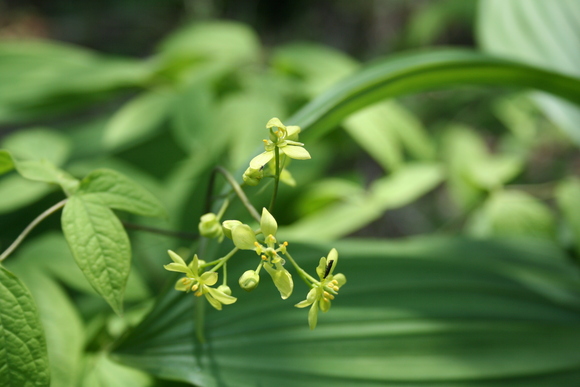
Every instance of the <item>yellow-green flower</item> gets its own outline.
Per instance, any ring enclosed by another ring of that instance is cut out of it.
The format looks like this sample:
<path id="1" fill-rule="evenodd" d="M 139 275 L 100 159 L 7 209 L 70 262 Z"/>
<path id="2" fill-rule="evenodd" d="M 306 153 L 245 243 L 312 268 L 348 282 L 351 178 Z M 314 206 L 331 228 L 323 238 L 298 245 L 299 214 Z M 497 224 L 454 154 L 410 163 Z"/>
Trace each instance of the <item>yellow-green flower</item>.
<path id="1" fill-rule="evenodd" d="M 236 247 L 243 250 L 253 250 L 261 257 L 264 262 L 263 267 L 271 276 L 275 285 L 281 294 L 282 299 L 288 298 L 291 294 L 293 290 L 293 282 L 291 274 L 284 268 L 285 261 L 278 253 L 285 254 L 286 250 L 287 242 L 280 244 L 276 248 L 277 242 L 275 235 L 277 231 L 277 223 L 275 219 L 266 208 L 263 208 L 260 224 L 261 228 L 261 232 L 264 236 L 264 244 L 259 243 L 254 232 L 251 227 L 245 224 L 241 224 L 233 227 L 231 231 L 233 241 Z"/>
<path id="2" fill-rule="evenodd" d="M 275 157 L 275 148 L 278 148 L 281 155 L 285 155 L 293 159 L 305 160 L 311 158 L 309 152 L 303 148 L 304 144 L 298 142 L 298 135 L 300 131 L 300 127 L 296 126 L 286 126 L 277 118 L 273 118 L 265 125 L 270 131 L 270 138 L 267 140 L 263 140 L 265 144 L 265 152 L 253 158 L 250 162 L 250 168 L 254 170 L 259 170 L 271 160 Z"/>
<path id="3" fill-rule="evenodd" d="M 316 270 L 320 280 L 313 283 L 312 288 L 305 299 L 294 306 L 301 308 L 311 306 L 308 316 L 308 322 L 311 330 L 317 326 L 318 311 L 327 312 L 331 306 L 331 302 L 338 293 L 340 287 L 346 283 L 346 277 L 340 273 L 334 275 L 333 272 L 337 264 L 338 258 L 338 252 L 334 248 L 329 252 L 328 257 L 322 257 Z"/>
<path id="4" fill-rule="evenodd" d="M 186 276 L 178 280 L 175 286 L 176 290 L 189 292 L 194 291 L 196 296 L 204 295 L 210 304 L 218 310 L 222 310 L 222 304 L 230 305 L 238 299 L 224 292 L 224 288 L 220 289 L 210 287 L 216 284 L 218 277 L 218 273 L 209 271 L 199 274 L 200 266 L 199 260 L 196 254 L 193 260 L 188 266 L 180 256 L 169 249 L 168 253 L 173 262 L 163 267 L 167 270 L 184 273 Z"/>

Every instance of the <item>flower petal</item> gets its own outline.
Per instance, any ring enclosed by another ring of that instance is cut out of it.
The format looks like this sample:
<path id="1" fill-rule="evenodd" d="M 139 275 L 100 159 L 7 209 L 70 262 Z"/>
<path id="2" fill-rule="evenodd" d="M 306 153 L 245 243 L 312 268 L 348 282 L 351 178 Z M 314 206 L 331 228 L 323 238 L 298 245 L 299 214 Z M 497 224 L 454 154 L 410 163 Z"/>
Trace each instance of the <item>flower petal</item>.
<path id="1" fill-rule="evenodd" d="M 180 264 L 184 266 L 187 266 L 184 260 L 176 253 L 171 250 L 168 250 L 168 253 L 170 257 L 175 263 Z"/>
<path id="2" fill-rule="evenodd" d="M 253 158 L 250 162 L 250 168 L 255 169 L 260 169 L 265 165 L 273 158 L 275 154 L 273 150 L 269 151 L 266 151 L 260 154 Z"/>
<path id="3" fill-rule="evenodd" d="M 187 291 L 189 286 L 191 285 L 191 283 L 187 284 L 184 281 L 185 278 L 180 278 L 180 279 L 176 281 L 175 288 L 176 290 L 181 291 Z"/>
<path id="4" fill-rule="evenodd" d="M 255 242 L 257 242 L 254 231 L 249 226 L 245 224 L 241 224 L 233 228 L 232 233 L 232 238 L 235 246 L 243 250 L 254 250 L 255 246 Z"/>
<path id="5" fill-rule="evenodd" d="M 264 207 L 262 211 L 261 220 L 260 224 L 262 233 L 265 237 L 271 235 L 275 236 L 277 231 L 277 223 L 275 219 L 268 210 Z"/>
<path id="6" fill-rule="evenodd" d="M 298 134 L 299 134 L 301 130 L 299 126 L 288 126 L 286 127 L 287 133 L 286 139 L 289 140 L 294 141 L 298 141 Z"/>
<path id="7" fill-rule="evenodd" d="M 300 146 L 296 146 L 288 145 L 279 149 L 289 157 L 295 159 L 304 160 L 311 159 L 311 157 L 308 151 L 304 148 Z"/>
<path id="8" fill-rule="evenodd" d="M 284 268 L 282 267 L 278 269 L 273 268 L 270 264 L 266 263 L 263 267 L 270 275 L 275 285 L 279 291 L 282 299 L 287 299 L 291 294 L 293 290 L 293 282 L 291 274 Z"/>
<path id="9" fill-rule="evenodd" d="M 327 263 L 326 257 L 322 257 L 319 261 L 319 265 L 317 266 L 316 271 L 318 275 L 321 280 L 324 279 L 327 265 L 326 261 Z"/>
<path id="10" fill-rule="evenodd" d="M 341 273 L 337 273 L 337 274 L 333 276 L 333 280 L 335 280 L 338 282 L 338 286 L 341 287 L 347 282 L 345 275 Z"/>
<path id="11" fill-rule="evenodd" d="M 213 296 L 209 293 L 205 293 L 205 296 L 207 300 L 214 308 L 218 310 L 222 310 L 222 305 L 219 301 L 212 297 Z"/>
<path id="12" fill-rule="evenodd" d="M 278 118 L 274 117 L 267 122 L 266 127 L 266 128 L 271 129 L 269 128 L 276 127 L 286 129 L 286 127 Z"/>
<path id="13" fill-rule="evenodd" d="M 218 301 L 223 304 L 227 305 L 235 303 L 237 300 L 237 298 L 230 295 L 228 295 L 214 288 L 208 287 L 206 289 L 211 296 Z"/>
<path id="14" fill-rule="evenodd" d="M 215 272 L 204 272 L 200 277 L 200 282 L 203 284 L 210 286 L 214 285 L 217 282 L 218 278 L 218 274 Z"/>
<path id="15" fill-rule="evenodd" d="M 166 265 L 164 265 L 164 268 L 169 271 L 185 273 L 185 274 L 189 274 L 192 272 L 191 271 L 187 266 L 176 263 L 170 263 Z"/>
<path id="16" fill-rule="evenodd" d="M 309 310 L 308 319 L 309 326 L 311 330 L 315 329 L 316 325 L 317 325 L 318 311 L 318 302 L 314 302 L 316 303 L 313 303 L 311 309 Z"/>

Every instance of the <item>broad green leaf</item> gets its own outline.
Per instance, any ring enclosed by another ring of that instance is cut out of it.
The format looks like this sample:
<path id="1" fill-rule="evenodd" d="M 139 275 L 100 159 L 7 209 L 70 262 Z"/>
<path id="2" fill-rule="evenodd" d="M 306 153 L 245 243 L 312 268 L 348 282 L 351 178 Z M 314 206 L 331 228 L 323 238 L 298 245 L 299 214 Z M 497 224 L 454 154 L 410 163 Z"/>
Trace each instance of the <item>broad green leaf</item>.
<path id="1" fill-rule="evenodd" d="M 514 59 L 536 66 L 580 78 L 580 70 L 577 65 L 580 59 L 580 3 L 574 0 L 562 0 L 550 2 L 539 0 L 514 0 L 510 1 L 494 0 L 484 0 L 479 3 L 478 26 L 478 37 L 481 44 L 486 51 L 496 55 Z M 535 96 L 536 101 L 545 113 L 564 130 L 576 143 L 580 145 L 580 131 L 577 124 L 580 119 L 580 108 L 545 94 Z"/>
<path id="2" fill-rule="evenodd" d="M 105 129 L 104 133 L 103 142 L 108 149 L 117 148 L 138 142 L 148 138 L 159 129 L 167 117 L 172 107 L 176 100 L 174 92 L 156 89 L 137 96 L 128 102 L 117 111 L 111 118 Z"/>
<path id="3" fill-rule="evenodd" d="M 397 55 L 368 65 L 358 72 L 346 78 L 309 103 L 287 120 L 291 124 L 298 125 L 305 129 L 313 130 L 318 137 L 327 130 L 338 124 L 351 113 L 381 100 L 402 95 L 468 84 L 510 87 L 536 88 L 569 100 L 574 103 L 580 103 L 580 80 L 575 78 L 523 64 L 498 58 L 468 50 L 454 49 L 444 49 Z"/>
<path id="4" fill-rule="evenodd" d="M 20 280 L 13 274 L 0 265 L 0 384 L 4 387 L 48 387 L 50 383 L 50 375 L 45 337 L 35 303 L 29 292 Z"/>
<path id="5" fill-rule="evenodd" d="M 145 84 L 151 75 L 150 63 L 141 61 L 106 57 L 82 48 L 59 43 L 38 40 L 11 42 L 5 41 L 0 44 L 0 122 L 28 121 L 36 117 L 68 110 L 87 103 L 94 103 L 97 98 L 108 92 Z"/>
<path id="6" fill-rule="evenodd" d="M 77 179 L 76 179 L 66 172 L 60 169 L 46 159 L 38 160 L 27 160 L 17 161 L 9 152 L 3 151 L 4 158 L 10 157 L 12 163 L 20 175 L 25 178 L 30 180 L 50 183 L 59 184 L 67 194 L 72 194 L 77 188 L 79 183 Z"/>
<path id="7" fill-rule="evenodd" d="M 111 306 L 117 314 L 121 314 L 123 297 L 130 269 L 131 251 L 129 239 L 121 223 L 112 211 L 105 205 L 87 200 L 81 195 L 75 195 L 70 197 L 63 210 L 61 221 L 63 231 L 75 259 L 83 273 L 94 288 Z"/>
<path id="8" fill-rule="evenodd" d="M 325 179 L 321 179 L 303 190 L 303 194 L 301 194 L 298 202 L 297 207 L 300 213 L 300 217 L 305 216 L 316 211 L 325 206 L 340 201 L 348 201 L 349 197 L 363 195 L 364 188 L 358 183 L 344 179 L 336 178 L 329 178 Z"/>
<path id="9" fill-rule="evenodd" d="M 580 252 L 580 209 L 579 205 L 580 201 L 580 180 L 577 178 L 570 178 L 558 184 L 556 191 L 556 199 L 558 207 L 572 232 L 572 239 L 577 251 Z"/>
<path id="10" fill-rule="evenodd" d="M 250 63 L 258 59 L 260 47 L 258 39 L 254 32 L 244 24 L 220 21 L 221 22 L 198 22 L 190 24 L 175 32 L 162 42 L 159 49 L 161 55 L 174 61 L 189 58 L 205 61 L 219 62 L 221 61 L 236 64 Z"/>
<path id="11" fill-rule="evenodd" d="M 394 131 L 388 121 L 389 113 L 388 105 L 381 103 L 361 110 L 349 116 L 342 124 L 345 129 L 349 134 L 358 144 L 362 148 L 386 171 L 393 171 L 398 169 L 403 164 L 403 151 Z"/>
<path id="12" fill-rule="evenodd" d="M 319 241 L 336 239 L 347 235 L 358 230 L 366 225 L 382 216 L 383 212 L 389 209 L 398 208 L 410 203 L 434 188 L 442 181 L 442 172 L 439 166 L 434 164 L 409 164 L 389 176 L 378 179 L 374 181 L 368 192 L 364 192 L 359 195 L 354 195 L 343 202 L 328 206 L 320 211 L 301 219 L 289 226 L 281 227 L 278 233 L 282 239 L 295 240 L 312 240 Z"/>
<path id="13" fill-rule="evenodd" d="M 39 237 L 29 241 L 19 248 L 19 262 L 23 261 L 21 266 L 29 266 L 33 267 L 55 279 L 59 282 L 76 291 L 87 294 L 97 295 L 94 289 L 87 280 L 78 266 L 75 261 L 70 248 L 61 232 L 51 232 L 43 234 Z M 149 294 L 147 286 L 136 270 L 131 270 L 124 295 L 125 301 L 137 301 L 144 300 Z"/>
<path id="14" fill-rule="evenodd" d="M 237 291 L 238 302 L 221 311 L 206 310 L 206 344 L 195 342 L 192 297 L 171 290 L 163 295 L 149 316 L 119 343 L 114 355 L 116 359 L 159 376 L 183 380 L 202 386 L 384 386 L 418 385 L 425 386 L 576 386 L 580 371 L 580 354 L 576 351 L 580 341 L 580 279 L 578 268 L 559 250 L 550 244 L 528 239 L 485 242 L 453 238 L 415 238 L 399 242 L 345 240 L 327 244 L 306 245 L 292 244 L 288 247 L 303 266 L 313 272 L 320 257 L 326 255 L 331 247 L 337 247 L 340 257 L 336 271 L 345 273 L 349 281 L 340 290 L 327 314 L 320 313 L 317 329 L 310 331 L 307 322 L 308 310 L 291 307 L 305 296 L 309 289 L 298 286 L 287 302 L 280 301 L 277 290 L 265 282 L 250 294 Z M 236 269 L 243 271 L 245 263 Z"/>
<path id="15" fill-rule="evenodd" d="M 554 217 L 549 208 L 544 204 L 530 195 L 520 191 L 500 191 L 493 194 L 488 198 L 480 212 L 476 213 L 475 217 L 472 221 L 471 230 L 474 235 L 489 237 L 494 236 L 508 237 L 519 236 L 537 237 L 551 239 L 555 238 L 555 222 Z"/>
<path id="16" fill-rule="evenodd" d="M 303 83 L 306 94 L 310 97 L 316 96 L 339 80 L 352 73 L 359 67 L 359 64 L 353 59 L 341 52 L 323 45 L 308 43 L 295 43 L 281 47 L 275 51 L 272 60 L 272 66 L 279 72 L 294 78 Z"/>
<path id="17" fill-rule="evenodd" d="M 17 160 L 46 160 L 57 166 L 62 165 L 69 157 L 71 150 L 71 144 L 68 138 L 60 132 L 44 128 L 31 128 L 33 129 L 19 130 L 7 137 L 3 140 L 1 146 L 12 154 Z"/>
<path id="18" fill-rule="evenodd" d="M 51 260 L 51 256 L 47 254 L 41 257 L 24 256 L 26 252 L 19 253 L 15 264 L 9 267 L 19 276 L 29 289 L 38 307 L 40 318 L 46 337 L 51 378 L 51 387 L 77 387 L 81 369 L 84 344 L 84 328 L 80 317 L 69 297 L 60 286 L 40 269 L 40 265 L 30 267 L 30 259 L 39 258 L 46 260 Z"/>
<path id="19" fill-rule="evenodd" d="M 105 169 L 99 169 L 92 172 L 82 180 L 77 194 L 82 195 L 84 201 L 88 201 L 100 204 L 116 209 L 126 211 L 140 215 L 160 217 L 166 216 L 165 210 L 159 200 L 149 192 L 129 178 L 122 174 L 113 170 Z"/>
<path id="20" fill-rule="evenodd" d="M 149 387 L 153 386 L 153 379 L 148 375 L 138 370 L 124 366 L 110 360 L 105 353 L 101 353 L 88 358 L 86 368 L 87 368 L 80 387 Z"/>
<path id="21" fill-rule="evenodd" d="M 229 132 L 230 125 L 221 125 L 217 128 L 214 128 L 214 119 L 215 113 L 213 109 L 215 104 L 213 93 L 207 81 L 202 81 L 193 83 L 187 87 L 178 96 L 178 98 L 172 106 L 171 113 L 171 127 L 175 136 L 176 141 L 183 149 L 189 153 L 195 153 L 199 152 L 206 153 L 206 150 L 214 144 L 219 144 L 224 141 L 224 137 L 220 134 Z"/>
<path id="22" fill-rule="evenodd" d="M 14 167 L 14 163 L 10 153 L 5 150 L 0 150 L 0 175 L 10 171 L 15 168 Z"/>
<path id="23" fill-rule="evenodd" d="M 0 178 L 0 213 L 7 213 L 15 211 L 39 200 L 53 190 L 53 188 L 47 184 L 35 181 L 28 180 L 16 174 L 14 174 Z"/>

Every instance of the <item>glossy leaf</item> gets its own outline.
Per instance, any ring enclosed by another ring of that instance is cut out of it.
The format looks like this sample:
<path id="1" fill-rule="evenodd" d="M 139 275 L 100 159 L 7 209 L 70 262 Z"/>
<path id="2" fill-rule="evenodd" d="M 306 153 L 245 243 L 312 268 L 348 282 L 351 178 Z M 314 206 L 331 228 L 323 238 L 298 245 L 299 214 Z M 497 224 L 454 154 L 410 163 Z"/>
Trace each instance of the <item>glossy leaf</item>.
<path id="1" fill-rule="evenodd" d="M 107 169 L 99 169 L 92 172 L 84 178 L 81 182 L 78 193 L 86 201 L 102 204 L 111 208 L 146 216 L 162 217 L 166 215 L 165 209 L 159 200 L 149 192 L 131 179 L 116 171 Z"/>
<path id="2" fill-rule="evenodd" d="M 317 328 L 311 332 L 307 323 L 308 310 L 293 308 L 309 292 L 305 286 L 297 287 L 288 303 L 280 301 L 275 288 L 261 285 L 253 292 L 239 294 L 238 302 L 222 312 L 207 311 L 206 344 L 195 343 L 192 298 L 174 291 L 164 294 L 152 312 L 115 350 L 115 358 L 159 376 L 185 380 L 201 386 L 248 386 L 265 385 L 288 386 L 398 386 L 403 385 L 440 386 L 575 386 L 580 375 L 579 356 L 576 349 L 580 342 L 580 278 L 578 270 L 558 249 L 549 244 L 531 240 L 489 242 L 444 238 L 419 238 L 400 242 L 358 241 L 333 242 L 340 255 L 339 270 L 349 278 L 328 313 L 320 313 Z M 320 257 L 327 254 L 330 246 L 321 244 L 304 246 L 292 243 L 289 247 L 303 266 L 313 271 Z"/>
<path id="3" fill-rule="evenodd" d="M 45 337 L 35 304 L 28 290 L 16 276 L 0 265 L 0 384 L 4 387 L 48 387 L 50 383 L 50 376 Z"/>
<path id="4" fill-rule="evenodd" d="M 104 352 L 96 355 L 89 357 L 87 361 L 87 371 L 79 387 L 124 387 L 128 386 L 135 387 L 149 387 L 153 386 L 152 378 L 148 375 L 138 370 L 121 365 L 110 360 Z"/>
<path id="5" fill-rule="evenodd" d="M 80 194 L 70 197 L 63 210 L 61 222 L 63 231 L 76 261 L 85 276 L 94 288 L 111 306 L 116 313 L 121 315 L 123 296 L 130 268 L 131 252 L 129 239 L 121 223 L 112 211 L 107 206 L 85 199 Z"/>
<path id="6" fill-rule="evenodd" d="M 0 175 L 10 171 L 14 169 L 14 165 L 13 160 L 11 155 L 8 151 L 4 150 L 0 150 Z"/>
<path id="7" fill-rule="evenodd" d="M 445 49 L 397 55 L 372 63 L 356 73 L 346 78 L 306 105 L 286 121 L 290 124 L 315 131 L 317 136 L 322 135 L 327 130 L 338 124 L 351 113 L 381 100 L 403 95 L 468 84 L 493 86 L 534 88 L 551 93 L 580 105 L 580 96 L 577 92 L 580 87 L 580 80 L 575 78 L 523 64 L 494 57 L 473 51 L 458 49 Z"/>
<path id="8" fill-rule="evenodd" d="M 13 173 L 13 175 L 2 177 L 0 180 L 0 204 L 0 213 L 6 213 L 14 211 L 35 202 L 46 195 L 54 189 L 47 184 L 42 183 L 25 179 L 19 175 Z"/>
<path id="9" fill-rule="evenodd" d="M 504 57 L 522 61 L 541 68 L 552 70 L 578 78 L 580 74 L 578 63 L 580 59 L 580 3 L 574 0 L 561 0 L 554 2 L 547 2 L 540 0 L 515 0 L 511 1 L 493 0 L 484 0 L 479 3 L 478 22 L 478 37 L 482 46 L 487 52 Z M 543 94 L 535 96 L 535 100 L 544 112 L 565 131 L 576 143 L 580 145 L 580 133 L 577 123 L 580 119 L 580 108 L 552 96 Z"/>

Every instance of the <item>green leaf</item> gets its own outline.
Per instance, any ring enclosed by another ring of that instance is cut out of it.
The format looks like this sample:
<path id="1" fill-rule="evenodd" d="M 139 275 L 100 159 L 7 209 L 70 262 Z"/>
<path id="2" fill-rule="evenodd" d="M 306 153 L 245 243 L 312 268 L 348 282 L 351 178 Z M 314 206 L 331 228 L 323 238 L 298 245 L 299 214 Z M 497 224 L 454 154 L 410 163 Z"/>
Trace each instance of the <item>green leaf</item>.
<path id="1" fill-rule="evenodd" d="M 516 0 L 512 1 L 492 0 L 484 0 L 479 3 L 478 24 L 478 38 L 484 49 L 493 54 L 522 61 L 542 68 L 552 70 L 578 78 L 580 74 L 578 66 L 580 59 L 580 3 L 573 0 L 563 0 L 548 3 L 541 0 Z M 535 100 L 545 113 L 566 132 L 576 144 L 580 144 L 580 131 L 577 124 L 580 120 L 580 109 L 566 102 L 548 95 L 535 95 Z"/>
<path id="2" fill-rule="evenodd" d="M 147 62 L 135 60 L 105 57 L 80 47 L 47 41 L 36 40 L 13 42 L 5 41 L 0 44 L 0 113 L 0 122 L 28 121 L 37 117 L 69 110 L 83 104 L 93 103 L 108 92 L 130 87 L 140 86 L 146 83 L 151 75 L 151 66 Z"/>
<path id="3" fill-rule="evenodd" d="M 41 322 L 46 336 L 51 379 L 51 387 L 77 387 L 78 379 L 80 375 L 84 345 L 84 335 L 83 324 L 78 313 L 69 297 L 57 283 L 46 275 L 46 271 L 40 270 L 40 266 L 29 266 L 30 261 L 25 262 L 24 260 L 36 258 L 37 262 L 43 259 L 48 260 L 52 258 L 47 254 L 41 257 L 31 257 L 19 252 L 15 265 L 9 266 L 23 280 L 37 303 Z"/>
<path id="4" fill-rule="evenodd" d="M 112 117 L 105 128 L 103 142 L 110 150 L 145 140 L 158 130 L 168 115 L 175 100 L 175 94 L 169 91 L 156 89 L 139 95 L 122 106 Z"/>
<path id="5" fill-rule="evenodd" d="M 398 208 L 410 203 L 434 188 L 442 181 L 443 176 L 440 167 L 434 164 L 408 164 L 389 176 L 378 179 L 371 186 L 369 192 L 364 192 L 358 195 L 353 195 L 344 201 L 326 207 L 320 211 L 301 219 L 289 226 L 281 227 L 278 233 L 281 240 L 312 240 L 319 241 L 336 239 L 347 235 L 358 230 L 366 225 L 382 216 L 383 212 L 389 209 Z"/>
<path id="6" fill-rule="evenodd" d="M 0 213 L 7 213 L 15 211 L 39 200 L 53 190 L 53 187 L 42 183 L 25 179 L 19 175 L 15 174 L 13 175 L 5 176 L 0 181 Z"/>
<path id="7" fill-rule="evenodd" d="M 77 188 L 79 183 L 77 179 L 76 179 L 66 172 L 58 168 L 52 163 L 45 159 L 39 160 L 29 160 L 17 161 L 9 152 L 3 151 L 4 158 L 6 159 L 10 157 L 12 163 L 20 175 L 25 178 L 30 180 L 50 183 L 59 184 L 68 195 L 72 194 Z"/>
<path id="8" fill-rule="evenodd" d="M 488 237 L 495 236 L 511 237 L 516 236 L 523 236 L 544 238 L 551 239 L 555 238 L 555 224 L 554 217 L 549 208 L 544 204 L 530 195 L 520 191 L 500 191 L 491 195 L 480 212 L 476 213 L 471 225 L 471 232 L 475 235 Z"/>
<path id="9" fill-rule="evenodd" d="M 49 368 L 45 337 L 35 304 L 29 292 L 19 279 L 0 265 L 0 384 L 4 387 L 48 387 L 50 383 Z"/>
<path id="10" fill-rule="evenodd" d="M 318 136 L 339 123 L 350 114 L 362 108 L 384 99 L 402 95 L 468 84 L 513 87 L 534 88 L 554 94 L 580 105 L 580 80 L 572 77 L 468 50 L 454 49 L 444 49 L 397 55 L 368 65 L 360 71 L 346 78 L 306 105 L 286 121 L 291 124 L 300 126 L 303 130 L 307 129 L 315 131 Z"/>
<path id="11" fill-rule="evenodd" d="M 310 332 L 307 321 L 307 310 L 289 306 L 303 299 L 308 290 L 304 285 L 286 302 L 280 302 L 276 289 L 261 285 L 250 294 L 240 293 L 237 303 L 220 312 L 208 310 L 206 316 L 206 344 L 195 343 L 191 298 L 172 290 L 164 294 L 149 316 L 119 343 L 114 353 L 115 358 L 161 377 L 171 377 L 203 386 L 359 386 L 397 386 L 406 385 L 437 386 L 576 386 L 580 372 L 580 329 L 580 276 L 577 268 L 553 245 L 529 239 L 485 242 L 452 238 L 416 238 L 398 242 L 342 240 L 333 243 L 340 255 L 339 269 L 349 280 L 336 297 L 328 314 L 320 313 L 317 328 Z M 320 256 L 327 255 L 331 244 L 306 245 L 291 244 L 289 248 L 302 265 L 313 270 Z"/>
<path id="12" fill-rule="evenodd" d="M 245 25 L 240 23 L 219 21 L 220 22 L 196 22 L 186 26 L 169 36 L 159 47 L 160 54 L 174 62 L 180 59 L 189 58 L 217 62 L 226 62 L 232 64 L 238 64 L 252 62 L 258 59 L 260 48 L 259 41 L 255 33 Z"/>
<path id="13" fill-rule="evenodd" d="M 94 288 L 111 306 L 116 313 L 121 314 L 123 297 L 130 269 L 131 251 L 129 239 L 121 223 L 112 211 L 105 205 L 87 200 L 81 195 L 73 195 L 67 202 L 63 210 L 61 222 L 63 231 L 75 259 L 78 265 L 89 282 Z"/>
<path id="14" fill-rule="evenodd" d="M 87 361 L 87 370 L 80 386 L 83 387 L 149 387 L 153 386 L 152 378 L 148 375 L 138 370 L 127 367 L 111 361 L 105 353 L 102 353 L 89 357 Z"/>
<path id="15" fill-rule="evenodd" d="M 277 48 L 272 58 L 272 65 L 277 71 L 295 78 L 302 83 L 306 93 L 309 97 L 316 96 L 329 87 L 341 79 L 350 74 L 358 68 L 359 64 L 353 59 L 341 52 L 324 45 L 309 43 L 294 43 Z"/>
<path id="16" fill-rule="evenodd" d="M 5 150 L 0 150 L 0 175 L 8 172 L 14 169 L 14 163 L 10 153 Z"/>
<path id="17" fill-rule="evenodd" d="M 68 138 L 63 134 L 59 132 L 45 128 L 30 128 L 32 129 L 19 130 L 7 137 L 3 140 L 1 146 L 9 151 L 17 160 L 46 160 L 55 165 L 60 166 L 68 159 L 71 151 L 71 144 Z"/>
<path id="18" fill-rule="evenodd" d="M 84 201 L 88 201 L 107 206 L 111 208 L 146 216 L 161 217 L 166 216 L 165 209 L 158 199 L 145 189 L 124 175 L 113 170 L 105 169 L 99 169 L 92 172 L 84 178 L 81 182 L 78 194 L 82 196 Z"/>
<path id="19" fill-rule="evenodd" d="M 580 254 L 580 208 L 578 205 L 580 202 L 580 179 L 576 178 L 570 178 L 559 183 L 556 189 L 556 199 L 558 207 L 572 232 L 572 241 Z"/>

